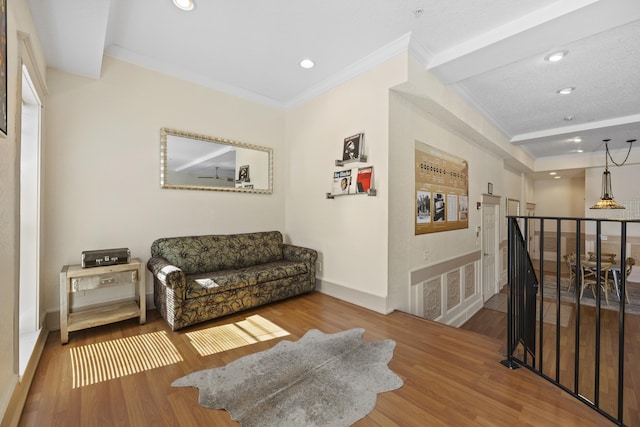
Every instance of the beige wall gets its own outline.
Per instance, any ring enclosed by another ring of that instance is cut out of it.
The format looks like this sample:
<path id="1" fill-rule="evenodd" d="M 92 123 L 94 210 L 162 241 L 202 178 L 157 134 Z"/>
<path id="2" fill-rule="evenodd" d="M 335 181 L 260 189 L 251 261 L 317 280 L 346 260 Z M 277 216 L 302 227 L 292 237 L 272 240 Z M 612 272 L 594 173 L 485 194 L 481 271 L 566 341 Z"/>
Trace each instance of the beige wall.
<path id="1" fill-rule="evenodd" d="M 7 34 L 8 134 L 0 137 L 0 268 L 1 273 L 0 278 L 0 327 L 0 420 L 4 414 L 11 396 L 18 381 L 18 351 L 17 340 L 19 268 L 19 236 L 18 232 L 19 214 L 19 124 L 16 120 L 20 104 L 20 70 L 22 58 L 26 54 L 21 47 L 19 32 L 28 39 L 31 47 L 35 69 L 41 73 L 43 78 L 45 66 L 41 49 L 26 1 L 8 1 Z"/>
<path id="2" fill-rule="evenodd" d="M 481 225 L 481 211 L 476 209 L 476 202 L 481 201 L 481 194 L 487 191 L 487 182 L 494 182 L 494 194 L 501 194 L 504 190 L 502 175 L 503 171 L 502 160 L 482 150 L 471 141 L 448 129 L 440 122 L 425 112 L 415 100 L 400 93 L 394 93 L 391 99 L 391 135 L 390 166 L 393 171 L 390 181 L 390 214 L 389 223 L 390 245 L 389 264 L 390 272 L 389 287 L 401 310 L 420 315 L 436 314 L 432 319 L 449 323 L 458 323 L 457 318 L 466 318 L 465 311 L 481 303 L 480 289 L 476 282 L 481 272 L 479 262 L 469 264 L 468 255 L 480 250 L 481 239 L 476 235 L 476 227 Z M 469 161 L 469 228 L 465 229 L 414 236 L 415 199 L 414 153 L 415 139 Z M 410 273 L 431 268 L 438 265 L 447 265 L 442 274 L 441 280 L 434 283 L 440 289 L 434 301 L 428 301 L 428 296 L 424 296 L 424 302 L 415 301 L 427 294 L 421 289 L 433 285 L 432 282 L 410 284 Z M 456 303 L 451 304 L 451 277 L 455 277 Z M 467 276 L 465 269 L 472 269 L 473 275 Z M 460 259 L 462 264 L 458 264 L 454 259 Z M 433 311 L 433 304 L 438 310 Z M 460 292 L 458 286 L 464 288 Z"/>
<path id="3" fill-rule="evenodd" d="M 482 232 L 475 229 L 482 224 L 481 210 L 476 209 L 476 203 L 481 201 L 489 182 L 493 183 L 493 194 L 502 198 L 500 216 L 504 216 L 504 200 L 508 197 L 519 199 L 533 192 L 530 180 L 504 168 L 502 156 L 514 155 L 524 163 L 529 163 L 528 156 L 510 146 L 507 138 L 489 123 L 451 88 L 445 86 L 410 56 L 408 62 L 409 76 L 407 82 L 395 87 L 391 97 L 389 166 L 390 170 L 389 197 L 389 300 L 394 307 L 446 323 L 459 325 L 482 306 L 480 249 Z M 469 229 L 414 236 L 415 204 L 414 148 L 416 140 L 430 145 L 469 161 Z M 500 220 L 500 237 L 506 239 L 506 221 Z M 496 263 L 500 266 L 501 256 L 496 253 Z M 421 283 L 422 276 L 429 278 Z"/>
<path id="4" fill-rule="evenodd" d="M 541 216 L 570 217 L 580 217 L 584 216 L 585 183 L 584 178 L 561 178 L 557 179 L 549 179 L 539 180 L 535 182 L 536 202 L 536 215 Z"/>
<path id="5" fill-rule="evenodd" d="M 406 80 L 406 55 L 399 56 L 287 112 L 287 193 L 286 204 L 287 230 L 303 243 L 318 250 L 321 266 L 318 276 L 321 280 L 322 291 L 381 312 L 387 311 L 387 261 L 389 178 L 388 154 L 389 150 L 389 88 Z M 375 198 L 365 195 L 345 196 L 327 199 L 324 193 L 331 192 L 333 171 L 343 169 L 335 166 L 335 159 L 341 159 L 344 138 L 360 132 L 365 132 L 365 151 L 369 162 L 360 164 L 349 163 L 345 168 L 369 165 L 374 166 L 374 180 L 378 194 Z"/>
<path id="6" fill-rule="evenodd" d="M 470 204 L 473 208 L 486 191 L 488 182 L 494 183 L 494 194 L 519 198 L 522 191 L 532 191 L 529 181 L 504 169 L 502 159 L 483 149 L 482 145 L 499 137 L 502 144 L 506 139 L 485 122 L 453 92 L 428 75 L 427 71 L 409 70 L 416 66 L 411 56 L 403 54 L 302 105 L 287 111 L 287 196 L 286 200 L 287 230 L 303 243 L 319 250 L 321 290 L 357 304 L 382 312 L 398 308 L 411 312 L 411 291 L 409 278 L 412 271 L 443 263 L 448 264 L 457 256 L 466 261 L 480 251 L 480 240 L 475 229 L 480 223 L 480 211 L 471 208 L 469 229 L 419 236 L 413 236 L 414 199 L 413 152 L 417 139 L 470 161 Z M 350 196 L 326 199 L 323 194 L 330 191 L 335 159 L 340 158 L 343 138 L 361 131 L 365 131 L 367 163 L 374 166 L 378 197 Z M 459 315 L 482 299 L 479 292 L 474 292 L 476 285 L 454 280 L 448 275 L 443 282 L 447 286 L 459 283 L 465 300 L 450 311 Z M 469 265 L 456 266 L 461 278 L 475 280 L 481 272 L 473 260 Z M 432 99 L 424 105 L 421 93 L 437 93 L 449 103 L 445 108 Z M 447 121 L 431 114 L 432 107 L 439 113 L 446 109 Z M 446 322 L 455 321 L 451 315 L 438 319 Z M 468 129 L 464 135 L 456 131 L 456 127 Z M 474 126 L 464 123 L 468 119 Z"/>
<path id="7" fill-rule="evenodd" d="M 92 80 L 52 69 L 48 71 L 49 96 L 45 140 L 46 145 L 44 199 L 46 206 L 42 274 L 46 308 L 51 313 L 57 312 L 59 303 L 58 274 L 63 265 L 79 263 L 82 250 L 121 247 L 130 247 L 133 256 L 148 260 L 151 243 L 158 237 L 214 233 L 232 233 L 274 229 L 285 232 L 284 209 L 285 150 L 284 143 L 284 112 L 244 100 L 105 56 L 100 80 Z M 272 195 L 184 190 L 160 189 L 160 127 L 166 127 L 274 148 L 274 189 Z M 76 299 L 77 306 L 91 304 L 93 300 L 87 295 Z M 111 297 L 120 298 L 132 290 L 109 291 Z M 147 275 L 147 293 L 152 294 L 151 278 Z M 92 295 L 101 299 L 105 295 Z"/>
<path id="8" fill-rule="evenodd" d="M 17 382 L 17 370 L 15 364 L 16 338 L 14 326 L 17 317 L 18 256 L 18 238 L 17 234 L 18 220 L 18 170 L 16 164 L 19 153 L 17 149 L 14 129 L 10 130 L 7 137 L 0 136 L 0 201 L 0 242 L 0 272 L 0 291 L 2 295 L 0 302 L 0 327 L 2 331 L 0 335 L 0 411 L 4 413 L 14 387 Z M 17 72 L 15 64 L 17 58 L 15 30 L 16 22 L 9 14 L 8 25 L 8 31 L 13 37 L 9 36 L 8 56 L 9 62 L 14 66 L 8 66 L 9 100 L 8 98 L 9 126 L 13 128 L 15 124 L 16 100 Z"/>

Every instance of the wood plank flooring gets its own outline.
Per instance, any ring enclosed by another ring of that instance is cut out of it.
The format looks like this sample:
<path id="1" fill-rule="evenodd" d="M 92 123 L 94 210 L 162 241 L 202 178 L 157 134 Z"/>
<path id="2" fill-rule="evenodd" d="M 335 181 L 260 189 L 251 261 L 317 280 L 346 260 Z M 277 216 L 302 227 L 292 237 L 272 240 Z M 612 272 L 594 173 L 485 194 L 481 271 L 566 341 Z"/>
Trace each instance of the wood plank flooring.
<path id="1" fill-rule="evenodd" d="M 536 343 L 542 342 L 542 358 L 539 346 L 536 356 L 538 364 L 542 360 L 542 373 L 557 380 L 570 390 L 575 390 L 576 384 L 575 377 L 576 305 L 564 301 L 560 304 L 573 308 L 568 325 L 559 329 L 560 350 L 557 350 L 556 327 L 544 322 L 541 341 L 539 323 L 537 328 Z M 620 335 L 619 320 L 619 313 L 613 310 L 601 309 L 600 314 L 600 367 L 598 404 L 600 408 L 613 415 L 617 414 L 618 347 Z M 625 314 L 624 387 L 623 420 L 626 426 L 640 426 L 640 364 L 637 360 L 640 353 L 640 316 L 632 314 Z M 581 306 L 579 336 L 580 344 L 579 349 L 578 392 L 592 402 L 596 401 L 595 387 L 596 339 L 596 311 L 594 307 Z M 506 313 L 499 311 L 483 308 L 464 325 L 462 329 L 473 331 L 501 340 L 500 352 L 506 352 Z M 559 359 L 559 366 L 556 372 L 556 359 Z"/>
<path id="2" fill-rule="evenodd" d="M 267 349 L 282 339 L 297 340 L 313 327 L 329 334 L 361 326 L 365 330 L 364 339 L 370 341 L 391 338 L 397 342 L 390 368 L 404 380 L 404 386 L 397 390 L 380 394 L 374 410 L 355 426 L 594 426 L 613 425 L 597 413 L 526 369 L 510 370 L 501 365 L 504 342 L 469 330 L 458 329 L 399 312 L 381 315 L 314 291 L 309 294 L 205 323 L 173 333 L 155 310 L 149 311 L 146 325 L 138 325 L 136 319 L 71 333 L 69 344 L 61 346 L 59 332 L 50 334 L 20 421 L 20 426 L 238 426 L 225 411 L 202 408 L 197 404 L 197 390 L 193 388 L 173 388 L 169 385 L 175 379 L 193 371 L 221 366 L 244 355 Z M 89 385 L 73 388 L 70 349 L 111 340 L 151 333 L 164 330 L 182 358 L 180 362 Z M 187 332 L 241 321 L 252 315 L 259 315 L 289 332 L 290 336 L 257 343 L 207 356 L 200 356 L 186 337 Z M 473 318 L 478 330 L 498 331 L 504 322 L 490 313 Z"/>

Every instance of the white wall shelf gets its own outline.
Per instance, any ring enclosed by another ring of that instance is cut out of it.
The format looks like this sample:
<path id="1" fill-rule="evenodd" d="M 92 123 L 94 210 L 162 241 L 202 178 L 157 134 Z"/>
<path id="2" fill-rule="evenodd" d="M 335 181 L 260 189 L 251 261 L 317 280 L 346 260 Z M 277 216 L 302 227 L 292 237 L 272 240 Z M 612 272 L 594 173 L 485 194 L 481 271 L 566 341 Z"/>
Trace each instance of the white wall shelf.
<path id="1" fill-rule="evenodd" d="M 341 167 L 349 163 L 354 163 L 358 162 L 359 163 L 363 163 L 367 161 L 367 156 L 365 155 L 360 155 L 358 158 L 346 160 L 335 160 L 335 166 L 337 166 Z"/>

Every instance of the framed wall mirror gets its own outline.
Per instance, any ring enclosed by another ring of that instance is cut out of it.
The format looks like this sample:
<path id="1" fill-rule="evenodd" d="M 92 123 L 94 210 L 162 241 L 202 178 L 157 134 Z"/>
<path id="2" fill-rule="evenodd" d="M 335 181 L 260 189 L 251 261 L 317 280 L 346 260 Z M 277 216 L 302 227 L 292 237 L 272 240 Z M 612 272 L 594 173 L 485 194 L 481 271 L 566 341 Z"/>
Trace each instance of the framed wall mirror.
<path id="1" fill-rule="evenodd" d="M 166 128 L 162 128 L 160 133 L 161 137 L 161 188 L 170 189 L 229 191 L 272 194 L 272 149 L 236 141 Z"/>

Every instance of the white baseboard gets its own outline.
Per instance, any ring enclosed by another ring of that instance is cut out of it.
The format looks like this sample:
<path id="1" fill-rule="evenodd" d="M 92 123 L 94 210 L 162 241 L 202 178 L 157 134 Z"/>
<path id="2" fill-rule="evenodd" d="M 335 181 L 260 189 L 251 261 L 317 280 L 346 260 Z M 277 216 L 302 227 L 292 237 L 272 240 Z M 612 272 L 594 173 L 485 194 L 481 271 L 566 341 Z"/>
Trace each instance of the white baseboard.
<path id="1" fill-rule="evenodd" d="M 13 404 L 15 394 L 19 384 L 19 376 L 14 374 L 10 379 L 10 384 L 7 384 L 6 389 L 2 391 L 2 395 L 0 397 L 0 409 L 2 416 L 0 420 L 0 426 L 5 427 L 18 425 L 12 421 L 15 417 L 13 413 L 17 411 Z"/>
<path id="2" fill-rule="evenodd" d="M 449 318 L 445 323 L 452 326 L 459 327 L 461 326 L 480 310 L 483 306 L 482 298 L 478 298 L 465 307 L 464 310 L 457 314 Z"/>
<path id="3" fill-rule="evenodd" d="M 342 300 L 382 314 L 388 314 L 393 311 L 387 309 L 387 298 L 373 295 L 337 284 L 324 280 L 318 280 L 316 286 L 316 290 L 320 292 Z"/>
<path id="4" fill-rule="evenodd" d="M 10 395 L 10 399 L 2 417 L 2 421 L 0 423 L 0 427 L 13 427 L 18 425 L 28 394 L 32 382 L 38 365 L 45 346 L 49 331 L 47 327 L 49 314 L 45 314 L 45 320 L 39 334 L 30 359 L 21 378 L 15 376 L 16 381 L 13 386 Z"/>

